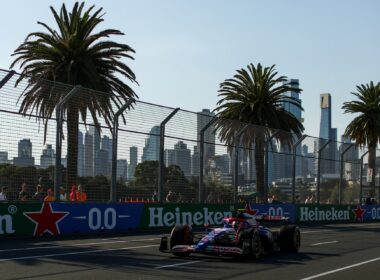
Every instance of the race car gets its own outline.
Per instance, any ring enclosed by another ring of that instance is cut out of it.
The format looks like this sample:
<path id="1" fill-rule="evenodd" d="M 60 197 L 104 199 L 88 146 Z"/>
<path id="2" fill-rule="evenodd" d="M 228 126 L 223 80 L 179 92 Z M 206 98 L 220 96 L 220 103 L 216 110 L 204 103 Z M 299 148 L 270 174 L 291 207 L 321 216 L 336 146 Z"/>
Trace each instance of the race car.
<path id="1" fill-rule="evenodd" d="M 191 225 L 177 225 L 173 228 L 169 237 L 162 236 L 159 249 L 163 252 L 169 252 L 178 257 L 186 257 L 193 253 L 198 253 L 218 255 L 251 257 L 257 260 L 263 254 L 269 254 L 274 251 L 289 252 L 298 252 L 301 244 L 301 236 L 299 227 L 296 225 L 290 225 L 286 217 L 279 216 L 257 215 L 251 214 L 250 209 L 239 210 L 237 217 L 229 218 L 224 218 L 222 227 L 214 228 L 205 227 L 205 230 L 197 233 L 193 231 Z"/>

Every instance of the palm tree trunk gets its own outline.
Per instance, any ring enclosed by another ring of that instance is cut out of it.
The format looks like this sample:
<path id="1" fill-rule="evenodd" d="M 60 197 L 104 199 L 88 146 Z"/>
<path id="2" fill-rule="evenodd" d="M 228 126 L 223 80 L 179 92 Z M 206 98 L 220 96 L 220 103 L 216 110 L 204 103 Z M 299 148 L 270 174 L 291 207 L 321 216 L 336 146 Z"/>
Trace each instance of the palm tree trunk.
<path id="1" fill-rule="evenodd" d="M 259 198 L 260 202 L 264 202 L 264 196 L 263 198 L 264 192 L 264 177 L 265 173 L 264 166 L 264 144 L 260 141 L 255 141 L 255 157 L 256 177 L 256 181 L 257 191 L 259 194 Z"/>
<path id="2" fill-rule="evenodd" d="M 73 103 L 69 103 L 67 111 L 67 138 L 68 136 L 67 143 L 68 143 L 67 148 L 67 163 L 66 182 L 67 186 L 72 186 L 70 185 L 76 184 L 77 178 L 77 170 L 78 148 L 78 131 L 79 115 L 77 107 Z"/>

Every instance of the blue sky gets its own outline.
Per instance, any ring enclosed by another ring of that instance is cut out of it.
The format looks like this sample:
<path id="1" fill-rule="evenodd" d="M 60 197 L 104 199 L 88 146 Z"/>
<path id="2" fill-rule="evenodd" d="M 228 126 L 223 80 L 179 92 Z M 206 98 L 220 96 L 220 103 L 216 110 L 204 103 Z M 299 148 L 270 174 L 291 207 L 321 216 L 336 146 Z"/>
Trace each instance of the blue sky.
<path id="1" fill-rule="evenodd" d="M 340 136 L 353 116 L 343 114 L 341 107 L 343 102 L 352 100 L 351 92 L 357 84 L 380 80 L 378 67 L 380 63 L 380 44 L 378 16 L 380 9 L 380 1 L 323 0 L 315 1 L 298 1 L 294 0 L 272 1 L 183 0 L 137 1 L 85 1 L 105 9 L 105 21 L 102 28 L 114 28 L 122 30 L 127 35 L 115 39 L 130 45 L 136 50 L 135 61 L 129 63 L 137 76 L 140 86 L 135 88 L 141 100 L 196 111 L 206 108 L 213 109 L 218 99 L 217 92 L 219 85 L 224 79 L 232 77 L 236 69 L 244 67 L 249 63 L 269 65 L 276 64 L 280 74 L 300 80 L 300 84 L 304 91 L 301 95 L 305 111 L 303 112 L 305 131 L 308 135 L 318 136 L 320 115 L 319 100 L 320 93 L 330 92 L 332 96 L 333 114 L 332 125 L 337 128 Z M 0 33 L 0 68 L 8 69 L 12 60 L 11 54 L 30 32 L 42 30 L 36 21 L 41 21 L 54 26 L 52 15 L 48 5 L 52 5 L 59 10 L 62 1 L 25 1 L 15 0 L 1 2 Z M 65 1 L 70 8 L 74 1 Z"/>

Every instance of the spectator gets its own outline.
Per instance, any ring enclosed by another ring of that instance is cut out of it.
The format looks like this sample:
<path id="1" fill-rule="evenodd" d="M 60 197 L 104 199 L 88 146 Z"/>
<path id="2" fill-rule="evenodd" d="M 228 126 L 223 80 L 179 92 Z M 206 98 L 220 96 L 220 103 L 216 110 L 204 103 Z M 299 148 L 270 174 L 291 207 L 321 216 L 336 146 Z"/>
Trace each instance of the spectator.
<path id="1" fill-rule="evenodd" d="M 174 192 L 170 191 L 169 192 L 166 197 L 166 202 L 172 202 L 174 198 Z"/>
<path id="2" fill-rule="evenodd" d="M 76 196 L 77 188 L 75 184 L 73 185 L 72 186 L 72 190 L 70 194 L 70 200 L 71 202 L 75 202 L 77 200 Z"/>
<path id="3" fill-rule="evenodd" d="M 52 189 L 50 187 L 47 191 L 47 194 L 44 199 L 44 202 L 54 202 L 55 200 L 54 194 Z"/>
<path id="4" fill-rule="evenodd" d="M 36 191 L 34 195 L 33 196 L 33 200 L 42 201 L 44 201 L 45 195 L 43 192 L 43 188 L 39 183 L 36 188 Z"/>
<path id="5" fill-rule="evenodd" d="M 76 193 L 76 200 L 79 202 L 86 202 L 87 200 L 87 194 L 85 193 L 83 188 L 81 184 L 79 184 L 78 187 L 78 189 Z"/>
<path id="6" fill-rule="evenodd" d="M 280 203 L 280 200 L 279 200 L 277 195 L 274 194 L 272 197 L 272 202 L 270 203 Z"/>
<path id="7" fill-rule="evenodd" d="M 27 187 L 26 183 L 23 183 L 21 186 L 21 191 L 19 193 L 19 200 L 21 201 L 25 201 L 29 200 L 29 194 L 27 192 Z"/>
<path id="8" fill-rule="evenodd" d="M 7 201 L 7 195 L 6 195 L 8 188 L 4 186 L 1 188 L 0 197 L 0 201 Z"/>
<path id="9" fill-rule="evenodd" d="M 60 201 L 65 202 L 67 201 L 67 195 L 64 187 L 61 186 L 60 189 Z"/>

